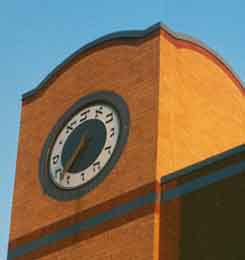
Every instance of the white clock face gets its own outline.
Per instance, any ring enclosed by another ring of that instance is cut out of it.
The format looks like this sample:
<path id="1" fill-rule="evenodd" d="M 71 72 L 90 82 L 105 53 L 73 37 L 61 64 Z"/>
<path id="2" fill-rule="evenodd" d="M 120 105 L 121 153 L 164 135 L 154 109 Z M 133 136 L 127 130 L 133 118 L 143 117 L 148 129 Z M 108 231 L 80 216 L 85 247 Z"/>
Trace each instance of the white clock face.
<path id="1" fill-rule="evenodd" d="M 84 185 L 97 176 L 109 161 L 113 153 L 118 142 L 120 131 L 120 121 L 116 110 L 111 106 L 101 103 L 97 103 L 83 108 L 70 118 L 58 134 L 50 151 L 48 163 L 49 173 L 50 177 L 57 187 L 64 189 L 73 189 Z"/>

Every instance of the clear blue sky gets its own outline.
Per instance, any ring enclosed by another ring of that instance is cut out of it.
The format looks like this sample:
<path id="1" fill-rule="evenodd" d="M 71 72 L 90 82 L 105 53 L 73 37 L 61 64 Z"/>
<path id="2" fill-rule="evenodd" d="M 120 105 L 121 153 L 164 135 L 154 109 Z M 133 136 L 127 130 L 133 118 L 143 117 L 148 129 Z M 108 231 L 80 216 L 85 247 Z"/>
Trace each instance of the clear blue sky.
<path id="1" fill-rule="evenodd" d="M 20 106 L 21 94 L 35 87 L 49 72 L 69 55 L 83 45 L 105 34 L 119 30 L 144 29 L 153 24 L 160 21 L 175 31 L 184 33 L 200 40 L 220 54 L 239 76 L 245 82 L 245 21 L 244 17 L 245 1 L 239 0 L 228 1 L 214 0 L 201 1 L 193 0 L 157 0 L 153 1 L 145 0 L 126 0 L 122 1 L 108 0 L 94 0 L 86 1 L 82 0 L 64 1 L 31 0 L 21 1 L 14 0 L 6 1 L 0 0 L 0 87 L 1 91 L 0 114 L 1 121 L 0 136 L 0 160 L 1 164 L 0 179 L 0 260 L 5 260 L 6 256 L 11 205 L 17 148 L 20 113 Z"/>

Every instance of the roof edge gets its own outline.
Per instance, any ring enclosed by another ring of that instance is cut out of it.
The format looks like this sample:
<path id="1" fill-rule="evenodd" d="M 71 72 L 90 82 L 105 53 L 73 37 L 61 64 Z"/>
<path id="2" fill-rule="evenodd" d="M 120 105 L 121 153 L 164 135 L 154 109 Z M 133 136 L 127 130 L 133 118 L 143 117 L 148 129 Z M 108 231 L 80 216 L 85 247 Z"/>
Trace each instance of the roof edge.
<path id="1" fill-rule="evenodd" d="M 235 80 L 237 84 L 243 91 L 244 89 L 244 85 L 239 76 L 235 73 L 227 62 L 215 51 L 207 46 L 202 42 L 192 37 L 185 34 L 174 32 L 164 24 L 159 22 L 143 30 L 133 30 L 121 31 L 110 33 L 98 38 L 95 40 L 86 44 L 66 58 L 66 59 L 53 69 L 35 88 L 27 92 L 22 95 L 22 101 L 26 101 L 30 98 L 37 94 L 40 90 L 44 88 L 50 79 L 55 75 L 65 66 L 71 62 L 74 58 L 82 53 L 87 51 L 103 43 L 114 40 L 131 39 L 139 39 L 144 38 L 154 32 L 158 30 L 162 30 L 166 33 L 172 38 L 177 41 L 184 41 L 194 45 L 206 51 L 217 59 L 218 63 L 222 64 L 230 73 Z"/>
<path id="2" fill-rule="evenodd" d="M 175 180 L 180 177 L 192 174 L 204 168 L 207 168 L 214 164 L 215 164 L 224 160 L 226 160 L 232 157 L 245 152 L 245 144 L 241 144 L 237 146 L 223 152 L 217 154 L 195 163 L 185 167 L 181 169 L 160 177 L 160 184 L 164 184 L 171 181 Z"/>
<path id="3" fill-rule="evenodd" d="M 95 40 L 86 44 L 74 52 L 50 72 L 35 88 L 29 91 L 24 93 L 22 96 L 22 100 L 24 101 L 30 97 L 31 97 L 41 90 L 52 77 L 57 73 L 66 65 L 70 63 L 74 58 L 82 53 L 91 49 L 103 43 L 114 40 L 127 39 L 139 39 L 144 38 L 153 32 L 161 28 L 162 27 L 161 23 L 157 23 L 153 25 L 144 30 L 133 30 L 121 31 L 110 33 L 98 38 Z"/>

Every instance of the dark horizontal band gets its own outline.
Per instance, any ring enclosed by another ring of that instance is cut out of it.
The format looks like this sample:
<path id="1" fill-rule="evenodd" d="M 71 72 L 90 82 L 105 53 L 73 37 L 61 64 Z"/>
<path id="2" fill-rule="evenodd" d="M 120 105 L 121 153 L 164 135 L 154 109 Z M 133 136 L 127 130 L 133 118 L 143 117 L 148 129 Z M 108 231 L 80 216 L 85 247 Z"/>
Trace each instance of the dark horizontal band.
<path id="1" fill-rule="evenodd" d="M 8 260 L 17 259 L 35 259 L 42 256 L 78 242 L 82 240 L 87 239 L 104 231 L 108 230 L 146 215 L 153 213 L 156 196 L 155 189 L 155 183 L 150 183 L 120 196 L 119 197 L 106 202 L 96 207 L 77 214 L 67 219 L 41 230 L 28 235 L 24 238 L 17 239 L 10 242 L 8 254 Z M 74 236 L 76 236 L 76 241 L 74 240 Z"/>
<path id="2" fill-rule="evenodd" d="M 235 165 L 232 165 L 221 170 L 219 170 L 209 175 L 200 177 L 193 180 L 182 185 L 180 185 L 175 188 L 170 189 L 165 192 L 162 193 L 162 200 L 165 201 L 171 200 L 184 195 L 191 192 L 198 190 L 207 186 L 221 181 L 225 179 L 226 178 L 234 176 L 238 174 L 245 174 L 245 161 L 240 162 Z"/>
<path id="3" fill-rule="evenodd" d="M 231 177 L 238 174 L 245 173 L 245 145 L 243 144 L 226 151 L 190 166 L 163 177 L 161 179 L 161 183 L 163 192 L 161 195 L 161 200 L 166 201 L 171 200 L 189 193 L 198 190 L 207 186 L 214 183 L 219 182 L 226 178 Z"/>

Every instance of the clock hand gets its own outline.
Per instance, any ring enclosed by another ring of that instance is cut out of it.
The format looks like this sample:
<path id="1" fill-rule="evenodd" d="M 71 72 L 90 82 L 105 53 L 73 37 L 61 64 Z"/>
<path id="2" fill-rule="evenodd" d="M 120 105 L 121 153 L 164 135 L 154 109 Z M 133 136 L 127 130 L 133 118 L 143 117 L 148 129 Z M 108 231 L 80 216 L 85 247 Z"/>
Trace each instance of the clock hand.
<path id="1" fill-rule="evenodd" d="M 63 176 L 62 180 L 65 176 L 65 173 L 68 172 L 68 171 L 73 164 L 79 154 L 82 150 L 84 150 L 87 145 L 87 140 L 83 134 L 80 139 L 80 141 L 76 148 L 75 149 L 72 153 L 70 157 L 67 161 L 64 166 L 62 174 Z"/>

